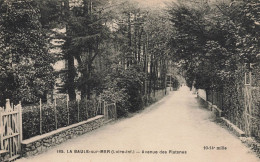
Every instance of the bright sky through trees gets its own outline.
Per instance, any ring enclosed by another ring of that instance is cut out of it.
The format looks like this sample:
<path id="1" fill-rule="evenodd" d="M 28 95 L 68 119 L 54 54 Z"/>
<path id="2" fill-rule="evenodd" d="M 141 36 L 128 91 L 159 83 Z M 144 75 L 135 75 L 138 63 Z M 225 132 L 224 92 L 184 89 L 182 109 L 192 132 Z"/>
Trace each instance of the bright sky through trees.
<path id="1" fill-rule="evenodd" d="M 139 2 L 141 6 L 146 7 L 150 7 L 154 8 L 155 6 L 155 8 L 160 7 L 164 7 L 165 5 L 165 3 L 170 3 L 168 2 L 177 1 L 175 0 L 134 0 L 138 2 Z M 128 0 L 130 1 L 132 0 Z"/>

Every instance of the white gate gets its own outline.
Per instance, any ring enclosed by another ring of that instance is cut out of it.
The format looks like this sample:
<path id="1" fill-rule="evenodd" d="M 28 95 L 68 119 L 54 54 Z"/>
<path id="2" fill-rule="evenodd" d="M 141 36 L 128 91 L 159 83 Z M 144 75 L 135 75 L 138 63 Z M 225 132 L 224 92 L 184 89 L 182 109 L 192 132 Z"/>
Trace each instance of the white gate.
<path id="1" fill-rule="evenodd" d="M 22 130 L 22 115 L 21 104 L 14 106 L 10 104 L 10 100 L 8 99 L 7 98 L 5 108 L 0 107 L 0 150 L 9 152 L 9 159 L 10 161 L 15 159 L 19 157 L 21 153 Z"/>

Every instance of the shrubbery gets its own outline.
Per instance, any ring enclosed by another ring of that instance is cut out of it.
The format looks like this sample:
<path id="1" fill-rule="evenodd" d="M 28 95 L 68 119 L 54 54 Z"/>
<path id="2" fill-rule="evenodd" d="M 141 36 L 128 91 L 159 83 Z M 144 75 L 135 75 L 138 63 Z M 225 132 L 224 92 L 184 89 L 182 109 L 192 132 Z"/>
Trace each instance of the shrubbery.
<path id="1" fill-rule="evenodd" d="M 139 65 L 134 65 L 125 70 L 122 66 L 117 66 L 113 69 L 117 69 L 116 70 L 112 72 L 107 76 L 105 80 L 106 80 L 105 90 L 101 93 L 102 99 L 108 102 L 115 102 L 117 107 L 117 116 L 119 117 L 126 116 L 130 112 L 135 112 L 142 109 L 146 106 L 150 104 L 155 102 L 158 98 L 159 97 L 152 97 L 152 96 L 154 92 L 152 91 L 150 95 L 145 96 L 144 93 L 143 84 L 145 80 L 145 75 L 142 71 Z M 176 88 L 180 85 L 176 77 L 173 82 Z M 157 95 L 157 91 L 159 93 L 161 89 L 157 89 L 159 90 L 155 90 Z"/>
<path id="2" fill-rule="evenodd" d="M 23 139 L 27 139 L 31 137 L 33 137 L 40 134 L 40 120 L 39 105 L 35 105 L 37 106 L 32 106 L 31 105 L 30 110 L 24 110 L 22 115 L 23 127 Z"/>
<path id="3" fill-rule="evenodd" d="M 120 66 L 115 66 L 117 67 L 113 68 L 117 70 L 111 72 L 106 78 L 106 82 L 105 89 L 102 93 L 101 95 L 104 100 L 108 102 L 115 102 L 117 106 L 117 113 L 118 117 L 125 116 L 127 116 L 128 112 L 133 112 L 142 109 L 144 104 L 143 102 L 142 95 L 142 88 L 144 80 L 144 75 L 139 66 L 132 66 L 127 69 L 124 69 L 124 68 Z"/>
<path id="4" fill-rule="evenodd" d="M 94 99 L 93 100 L 89 100 L 85 99 L 86 100 L 78 101 L 70 101 L 69 104 L 69 110 L 68 112 L 66 100 L 57 100 L 56 112 L 57 116 L 57 128 L 60 128 L 83 121 L 96 116 L 97 115 L 98 105 L 98 101 Z M 37 105 L 26 107 L 23 108 L 23 139 L 27 139 L 35 136 L 40 135 L 40 106 L 38 103 Z M 57 129 L 56 128 L 55 113 L 55 109 L 54 104 L 43 104 L 42 107 L 42 134 L 50 132 Z M 69 124 L 68 121 L 68 117 L 69 119 Z"/>

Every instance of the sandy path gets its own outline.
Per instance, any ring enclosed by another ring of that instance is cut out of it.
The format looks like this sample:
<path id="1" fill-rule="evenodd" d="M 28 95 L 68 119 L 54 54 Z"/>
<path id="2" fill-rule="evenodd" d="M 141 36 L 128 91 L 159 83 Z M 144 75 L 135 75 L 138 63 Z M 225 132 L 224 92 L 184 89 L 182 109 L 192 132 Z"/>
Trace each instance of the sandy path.
<path id="1" fill-rule="evenodd" d="M 147 108 L 142 112 L 130 118 L 124 119 L 104 126 L 99 129 L 66 142 L 40 155 L 29 158 L 24 158 L 16 161 L 19 162 L 109 162 L 169 162 L 256 162 L 260 160 L 241 143 L 239 139 L 231 134 L 229 132 L 213 122 L 214 118 L 208 110 L 201 108 L 194 95 L 191 95 L 187 87 L 183 87 L 178 91 L 172 93 L 157 103 Z M 91 151 L 110 150 L 114 150 L 114 154 L 110 153 L 75 153 L 74 150 L 87 150 Z M 204 150 L 204 146 L 212 146 L 216 147 L 212 150 Z M 180 151 L 187 154 L 177 154 L 173 151 Z M 132 151 L 132 153 L 121 153 L 126 150 Z M 226 146 L 226 150 L 217 150 L 218 146 L 222 149 Z M 63 150 L 65 153 L 57 153 L 57 150 Z M 142 153 L 143 150 L 152 152 Z M 70 151 L 74 153 L 66 153 Z"/>

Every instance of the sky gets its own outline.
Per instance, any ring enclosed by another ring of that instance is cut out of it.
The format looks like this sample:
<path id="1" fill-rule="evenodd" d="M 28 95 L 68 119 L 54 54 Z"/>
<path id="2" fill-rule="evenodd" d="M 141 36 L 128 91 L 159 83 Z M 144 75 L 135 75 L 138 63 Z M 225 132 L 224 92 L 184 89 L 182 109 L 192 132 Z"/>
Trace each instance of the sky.
<path id="1" fill-rule="evenodd" d="M 164 7 L 165 5 L 165 1 L 166 3 L 171 2 L 176 0 L 134 0 L 137 1 L 139 3 L 140 3 L 141 6 L 148 7 L 156 7 L 154 8 L 160 7 Z"/>

